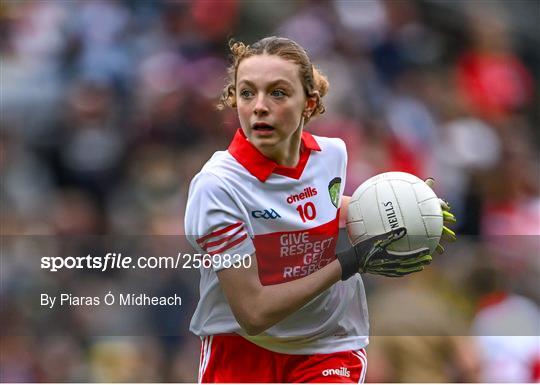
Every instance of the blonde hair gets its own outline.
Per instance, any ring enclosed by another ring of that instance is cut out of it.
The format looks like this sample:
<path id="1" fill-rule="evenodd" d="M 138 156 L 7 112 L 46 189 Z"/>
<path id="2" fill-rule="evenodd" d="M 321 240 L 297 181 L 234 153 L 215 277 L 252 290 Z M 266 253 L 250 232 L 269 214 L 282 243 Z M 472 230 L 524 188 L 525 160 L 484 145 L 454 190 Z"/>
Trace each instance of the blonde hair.
<path id="1" fill-rule="evenodd" d="M 229 41 L 232 63 L 227 69 L 228 75 L 228 81 L 224 88 L 217 107 L 221 110 L 227 106 L 229 107 L 236 108 L 236 79 L 238 67 L 242 60 L 249 57 L 262 54 L 275 55 L 298 64 L 300 79 L 307 97 L 311 97 L 316 96 L 316 106 L 310 116 L 306 117 L 306 122 L 311 118 L 320 114 L 324 113 L 325 109 L 322 99 L 328 92 L 329 84 L 328 79 L 313 65 L 305 49 L 292 40 L 285 38 L 272 36 L 264 38 L 251 45 L 247 45 L 242 42 L 236 41 L 232 39 Z"/>

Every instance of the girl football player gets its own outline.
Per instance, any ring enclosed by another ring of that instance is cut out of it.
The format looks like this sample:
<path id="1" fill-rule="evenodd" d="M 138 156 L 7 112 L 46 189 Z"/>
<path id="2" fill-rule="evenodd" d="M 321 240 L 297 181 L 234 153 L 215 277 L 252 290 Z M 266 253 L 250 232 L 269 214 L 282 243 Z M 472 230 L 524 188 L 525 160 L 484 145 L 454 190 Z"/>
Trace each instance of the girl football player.
<path id="1" fill-rule="evenodd" d="M 206 267 L 201 268 L 200 299 L 189 329 L 203 339 L 198 380 L 204 382 L 362 382 L 367 369 L 368 320 L 365 294 L 359 272 L 399 276 L 422 270 L 431 260 L 428 249 L 395 258 L 385 250 L 388 245 L 406 234 L 403 228 L 369 239 L 341 253 L 335 253 L 338 230 L 345 222 L 349 197 L 343 196 L 347 156 L 344 142 L 339 139 L 314 136 L 303 130 L 306 124 L 325 110 L 323 100 L 329 85 L 328 81 L 312 64 L 305 50 L 291 39 L 269 36 L 251 45 L 231 41 L 232 62 L 228 79 L 219 106 L 237 108 L 240 125 L 227 151 L 217 151 L 191 182 L 185 220 L 187 237 L 198 252 L 206 255 Z"/>

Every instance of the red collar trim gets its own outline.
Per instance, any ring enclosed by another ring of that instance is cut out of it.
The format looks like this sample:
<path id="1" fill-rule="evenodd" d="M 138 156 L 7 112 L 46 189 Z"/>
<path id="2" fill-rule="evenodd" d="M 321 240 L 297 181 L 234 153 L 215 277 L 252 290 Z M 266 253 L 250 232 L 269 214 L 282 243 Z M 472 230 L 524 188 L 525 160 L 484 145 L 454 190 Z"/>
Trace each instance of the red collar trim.
<path id="1" fill-rule="evenodd" d="M 314 137 L 309 133 L 303 130 L 301 139 L 302 143 L 300 157 L 298 164 L 294 167 L 288 167 L 282 166 L 270 159 L 266 157 L 248 141 L 243 131 L 238 129 L 228 149 L 232 156 L 245 168 L 253 175 L 262 182 L 265 182 L 272 173 L 283 175 L 296 179 L 300 178 L 310 156 L 311 150 L 322 151 Z"/>

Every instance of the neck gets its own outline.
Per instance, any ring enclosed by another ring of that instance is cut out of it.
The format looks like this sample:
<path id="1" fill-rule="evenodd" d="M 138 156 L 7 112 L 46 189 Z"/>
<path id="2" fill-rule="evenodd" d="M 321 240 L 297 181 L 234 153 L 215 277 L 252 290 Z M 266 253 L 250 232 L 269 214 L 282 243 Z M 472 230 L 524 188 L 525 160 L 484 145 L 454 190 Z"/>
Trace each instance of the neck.
<path id="1" fill-rule="evenodd" d="M 302 129 L 299 127 L 291 136 L 288 140 L 280 145 L 275 147 L 271 149 L 267 149 L 263 153 L 264 155 L 273 160 L 278 164 L 282 166 L 289 167 L 294 167 L 298 164 L 300 156 L 300 152 L 301 140 Z"/>

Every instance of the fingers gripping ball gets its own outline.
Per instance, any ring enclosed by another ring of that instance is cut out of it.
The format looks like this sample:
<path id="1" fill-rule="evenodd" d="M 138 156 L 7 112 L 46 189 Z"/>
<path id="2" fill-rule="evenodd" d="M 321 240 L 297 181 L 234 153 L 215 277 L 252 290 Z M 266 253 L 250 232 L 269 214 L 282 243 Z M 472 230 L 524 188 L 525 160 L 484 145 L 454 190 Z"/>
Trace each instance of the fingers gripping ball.
<path id="1" fill-rule="evenodd" d="M 404 226 L 407 231 L 406 236 L 392 243 L 387 248 L 388 252 L 397 254 L 429 248 L 430 254 L 436 249 L 443 231 L 443 212 L 439 199 L 430 187 L 421 179 L 411 174 L 400 172 L 389 172 L 374 176 L 359 186 L 352 196 L 348 207 L 347 220 L 347 230 L 350 241 L 354 245 L 371 237 L 379 235 Z"/>
<path id="2" fill-rule="evenodd" d="M 451 212 L 451 207 L 450 209 L 449 203 L 442 199 L 439 199 L 441 207 L 443 218 L 443 227 L 441 239 L 442 238 L 446 240 L 452 242 L 456 241 L 456 235 L 454 231 L 447 226 L 455 225 L 457 221 L 455 217 Z M 429 187 L 433 189 L 435 183 L 434 179 L 430 177 L 425 180 L 425 182 Z M 445 250 L 442 244 L 439 242 L 436 249 L 439 254 L 442 254 Z"/>

